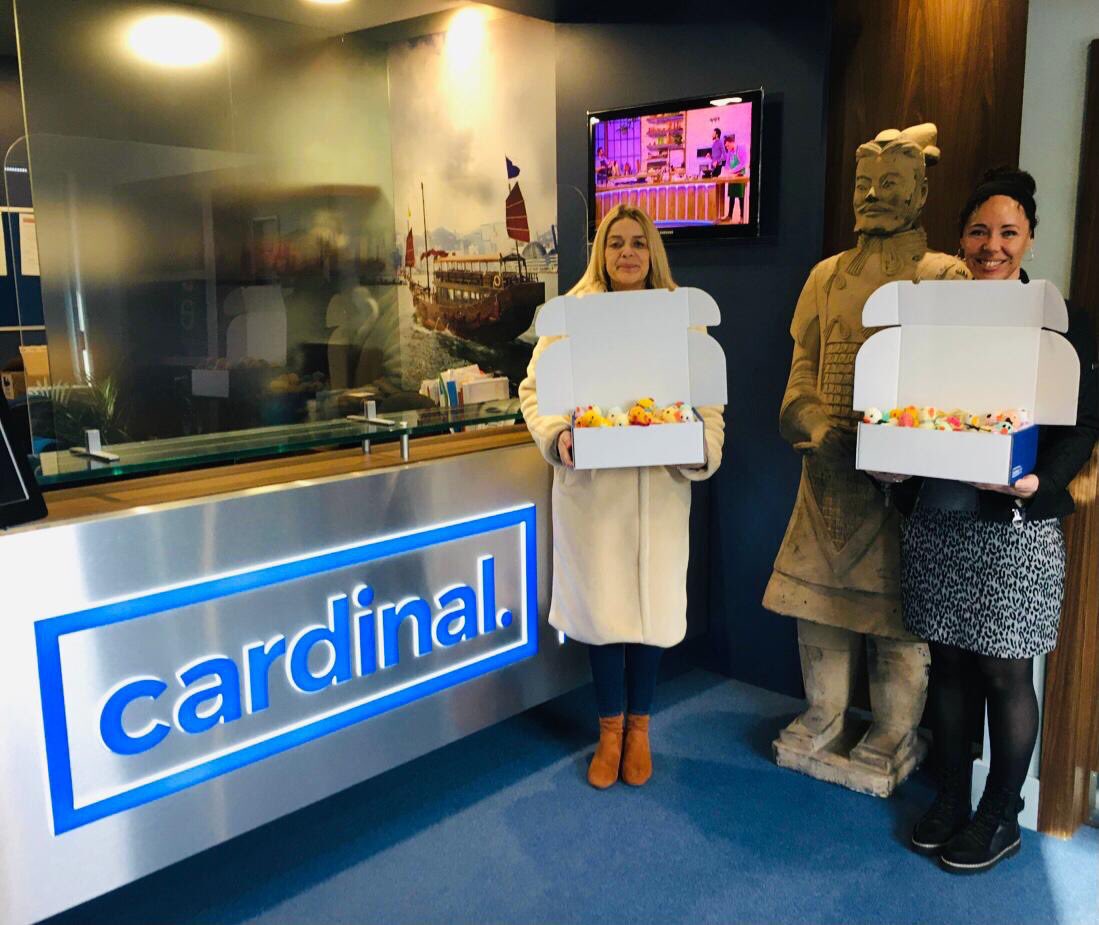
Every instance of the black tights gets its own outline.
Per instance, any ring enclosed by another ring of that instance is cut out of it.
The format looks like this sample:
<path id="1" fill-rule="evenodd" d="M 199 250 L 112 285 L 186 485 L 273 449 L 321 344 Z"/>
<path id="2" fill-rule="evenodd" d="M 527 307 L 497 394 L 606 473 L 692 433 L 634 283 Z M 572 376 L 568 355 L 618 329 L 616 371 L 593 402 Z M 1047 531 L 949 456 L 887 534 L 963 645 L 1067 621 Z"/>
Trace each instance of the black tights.
<path id="1" fill-rule="evenodd" d="M 930 714 L 938 759 L 942 766 L 960 766 L 972 760 L 970 748 L 973 718 L 981 715 L 983 703 L 987 700 L 990 749 L 989 786 L 1003 788 L 1018 793 L 1025 782 L 1038 733 L 1038 702 L 1033 686 L 1033 658 L 1002 658 L 981 655 L 949 645 L 931 642 Z"/>

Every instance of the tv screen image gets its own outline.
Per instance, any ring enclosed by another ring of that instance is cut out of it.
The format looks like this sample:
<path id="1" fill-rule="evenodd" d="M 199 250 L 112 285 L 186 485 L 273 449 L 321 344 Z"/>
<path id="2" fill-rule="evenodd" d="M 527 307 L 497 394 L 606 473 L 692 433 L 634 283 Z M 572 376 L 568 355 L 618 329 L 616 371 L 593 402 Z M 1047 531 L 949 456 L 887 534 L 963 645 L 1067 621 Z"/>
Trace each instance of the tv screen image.
<path id="1" fill-rule="evenodd" d="M 589 113 L 589 149 L 592 167 L 589 183 L 589 239 L 606 213 L 621 202 L 645 210 L 665 238 L 753 237 L 759 234 L 760 139 L 763 93 L 761 88 L 704 98 L 658 102 L 643 106 Z"/>

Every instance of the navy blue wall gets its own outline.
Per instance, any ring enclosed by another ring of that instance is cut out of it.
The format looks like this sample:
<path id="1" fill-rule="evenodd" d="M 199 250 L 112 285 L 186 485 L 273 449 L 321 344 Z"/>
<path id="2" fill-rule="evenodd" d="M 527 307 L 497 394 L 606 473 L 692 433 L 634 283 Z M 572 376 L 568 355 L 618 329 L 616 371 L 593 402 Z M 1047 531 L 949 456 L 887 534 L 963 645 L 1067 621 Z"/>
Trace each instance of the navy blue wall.
<path id="1" fill-rule="evenodd" d="M 822 247 L 827 75 L 830 31 L 828 4 L 787 6 L 776 14 L 739 11 L 737 21 L 696 24 L 559 24 L 557 31 L 557 157 L 561 287 L 563 292 L 583 271 L 588 156 L 586 112 L 761 86 L 769 94 L 764 116 L 762 183 L 771 234 L 753 243 L 678 244 L 668 248 L 676 282 L 708 290 L 722 307 L 723 324 L 712 331 L 727 353 L 730 397 L 724 464 L 712 481 L 695 492 L 692 531 L 691 620 L 709 619 L 703 649 L 708 666 L 750 683 L 800 696 L 802 690 L 794 621 L 767 612 L 759 604 L 791 510 L 800 469 L 795 452 L 778 436 L 777 417 L 792 350 L 788 329 L 797 296 Z"/>

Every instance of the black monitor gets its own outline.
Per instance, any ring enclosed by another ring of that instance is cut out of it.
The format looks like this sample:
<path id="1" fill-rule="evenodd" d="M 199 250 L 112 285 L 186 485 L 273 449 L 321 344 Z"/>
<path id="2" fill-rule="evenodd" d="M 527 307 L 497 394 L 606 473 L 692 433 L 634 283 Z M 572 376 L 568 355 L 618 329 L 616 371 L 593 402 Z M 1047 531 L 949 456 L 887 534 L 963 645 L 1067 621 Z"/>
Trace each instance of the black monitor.
<path id="1" fill-rule="evenodd" d="M 23 441 L 18 438 L 17 425 L 5 399 L 0 395 L 0 529 L 43 518 L 47 513 L 47 509 L 23 448 Z"/>
<path id="2" fill-rule="evenodd" d="M 731 91 L 696 98 L 668 100 L 628 108 L 587 113 L 589 128 L 589 240 L 593 240 L 599 222 L 618 204 L 638 207 L 649 214 L 664 241 L 758 238 L 761 225 L 761 132 L 764 91 L 757 88 Z M 711 160 L 712 144 L 720 139 L 723 160 Z"/>

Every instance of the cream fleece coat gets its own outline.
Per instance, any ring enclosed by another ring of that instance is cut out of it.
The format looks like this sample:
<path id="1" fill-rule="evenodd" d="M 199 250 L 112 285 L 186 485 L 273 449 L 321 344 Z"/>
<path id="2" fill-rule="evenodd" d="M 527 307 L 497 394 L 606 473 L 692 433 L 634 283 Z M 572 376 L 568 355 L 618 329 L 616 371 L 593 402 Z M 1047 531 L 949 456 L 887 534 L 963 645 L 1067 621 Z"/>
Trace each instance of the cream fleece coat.
<path id="1" fill-rule="evenodd" d="M 686 630 L 686 575 L 689 551 L 688 523 L 691 500 L 691 482 L 709 478 L 720 466 L 724 437 L 723 406 L 697 408 L 704 425 L 707 465 L 697 470 L 668 467 L 580 470 L 563 467 L 556 450 L 557 438 L 569 426 L 565 416 L 540 414 L 537 406 L 535 367 L 540 354 L 556 337 L 539 339 L 519 391 L 522 412 L 536 444 L 553 469 L 552 501 L 553 577 L 549 623 L 572 639 L 588 644 L 641 643 L 667 648 L 683 640 Z"/>

